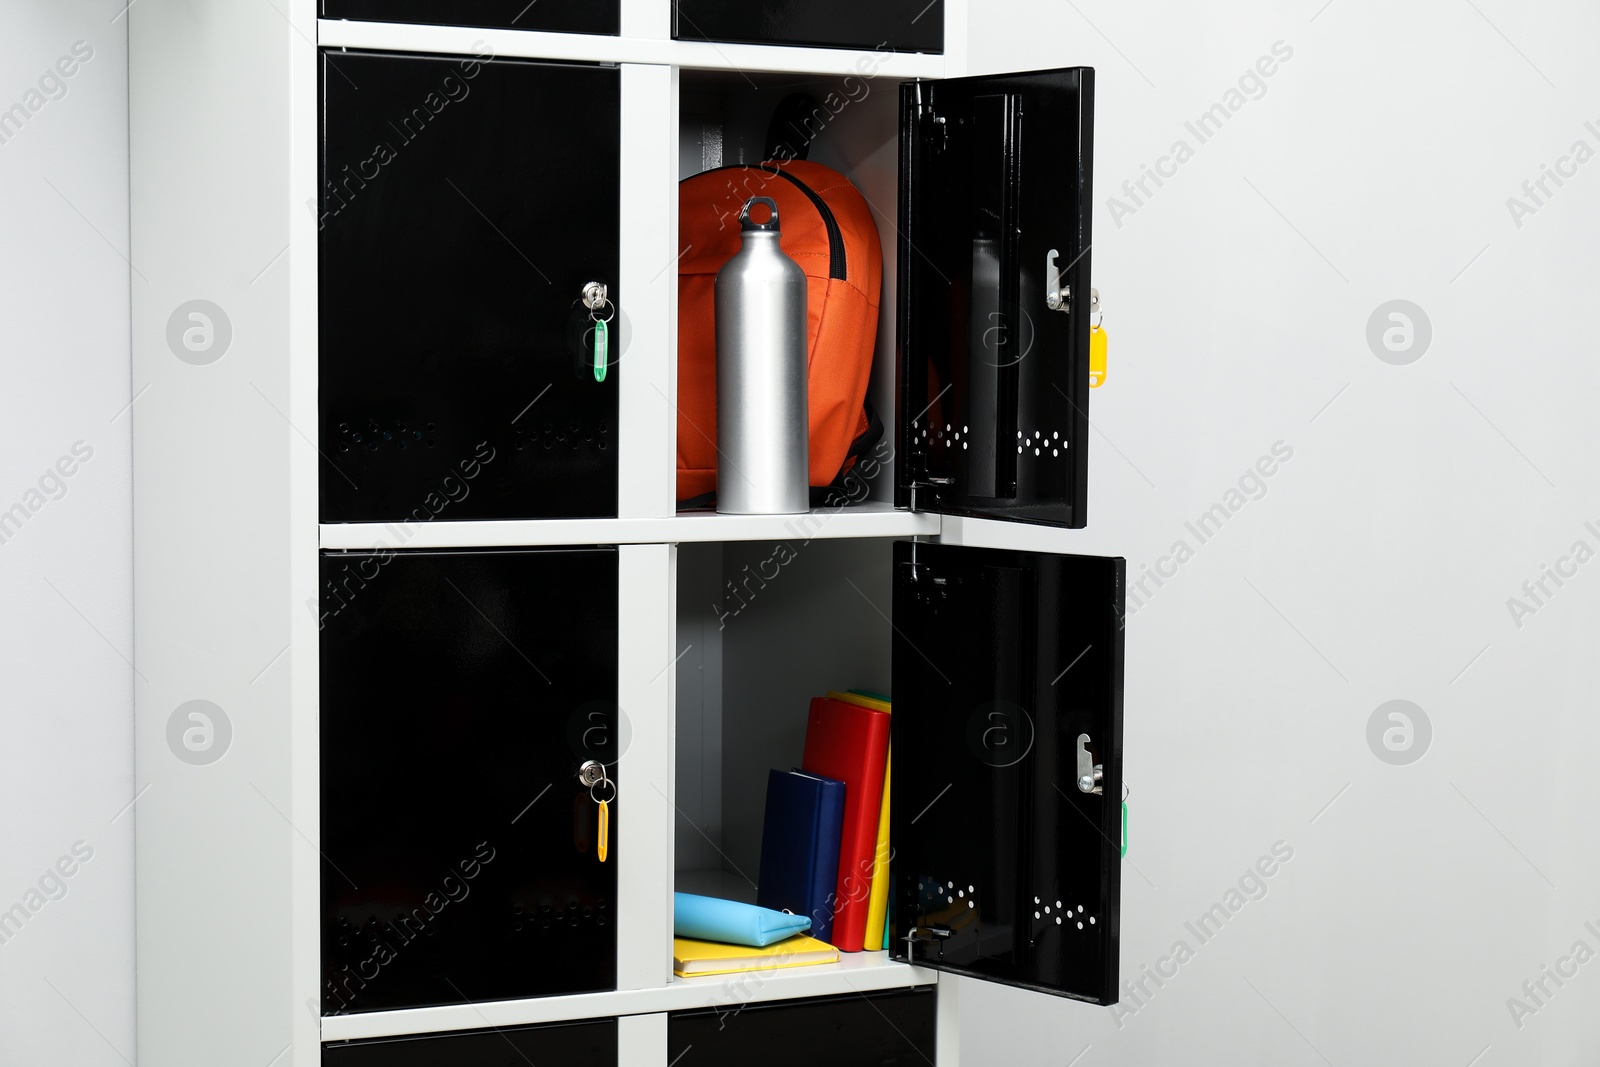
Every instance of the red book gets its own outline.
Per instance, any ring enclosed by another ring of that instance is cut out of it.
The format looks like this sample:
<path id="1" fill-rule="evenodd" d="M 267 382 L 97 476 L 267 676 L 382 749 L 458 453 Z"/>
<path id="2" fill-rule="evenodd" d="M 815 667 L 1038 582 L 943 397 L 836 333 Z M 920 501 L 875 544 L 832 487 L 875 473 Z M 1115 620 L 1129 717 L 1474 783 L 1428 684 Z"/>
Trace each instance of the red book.
<path id="1" fill-rule="evenodd" d="M 818 696 L 811 701 L 802 765 L 804 771 L 846 783 L 832 939 L 834 946 L 845 952 L 861 951 L 864 940 L 889 739 L 890 716 L 884 713 Z"/>

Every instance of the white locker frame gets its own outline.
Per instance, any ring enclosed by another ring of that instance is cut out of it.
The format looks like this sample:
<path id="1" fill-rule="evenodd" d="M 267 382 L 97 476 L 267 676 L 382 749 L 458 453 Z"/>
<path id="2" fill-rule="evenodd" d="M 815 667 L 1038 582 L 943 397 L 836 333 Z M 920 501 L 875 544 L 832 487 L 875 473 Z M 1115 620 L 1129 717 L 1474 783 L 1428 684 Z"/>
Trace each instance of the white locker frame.
<path id="1" fill-rule="evenodd" d="M 665 1067 L 667 1012 L 747 999 L 774 1000 L 937 984 L 939 1067 L 959 1061 L 958 979 L 868 954 L 849 955 L 836 967 L 784 971 L 764 981 L 756 998 L 671 978 L 676 543 L 795 537 L 794 519 L 675 516 L 676 276 L 679 70 L 771 71 L 821 75 L 857 74 L 860 51 L 672 41 L 670 0 L 622 0 L 620 37 L 318 20 L 316 0 L 144 0 L 129 7 L 134 431 L 138 1059 L 162 1067 L 314 1067 L 326 1041 L 617 1016 L 622 1064 Z M 486 42 L 495 55 L 621 63 L 621 277 L 632 327 L 619 388 L 619 518 L 319 526 L 317 478 L 318 46 L 477 54 Z M 321 1017 L 317 560 L 321 548 L 433 548 L 572 544 L 620 545 L 619 702 L 630 709 L 633 737 L 618 777 L 660 787 L 632 791 L 618 837 L 618 988 L 611 992 Z M 1062 552 L 1063 531 L 903 512 L 872 502 L 806 525 L 804 537 L 946 536 L 950 541 Z M 875 76 L 890 81 L 965 75 L 968 0 L 945 0 L 945 55 L 874 55 Z M 216 303 L 232 328 L 205 364 L 177 358 L 168 338 L 179 307 L 196 298 Z M 198 766 L 171 751 L 176 708 L 193 699 L 213 702 L 229 724 L 214 734 L 216 761 Z"/>

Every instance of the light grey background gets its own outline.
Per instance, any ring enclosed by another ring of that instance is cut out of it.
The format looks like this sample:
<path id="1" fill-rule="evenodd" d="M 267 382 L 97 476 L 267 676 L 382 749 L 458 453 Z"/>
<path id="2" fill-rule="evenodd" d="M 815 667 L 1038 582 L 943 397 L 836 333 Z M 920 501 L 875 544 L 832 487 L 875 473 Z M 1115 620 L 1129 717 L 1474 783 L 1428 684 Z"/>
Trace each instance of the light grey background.
<path id="1" fill-rule="evenodd" d="M 0 513 L 23 502 L 45 473 L 80 440 L 93 454 L 37 507 L 0 547 L 0 905 L 0 1065 L 115 1065 L 134 1056 L 133 829 L 132 694 L 131 555 L 129 311 L 126 17 L 117 18 L 126 0 L 12 0 L 0 6 L 0 114 L 20 103 L 80 40 L 94 51 L 33 113 L 0 144 Z M 46 901 L 15 933 L 3 916 L 15 905 L 27 906 L 30 890 Z M 39 882 L 64 856 L 73 872 L 49 900 Z M 70 860 L 77 841 L 92 857 L 77 867 Z"/>
<path id="2" fill-rule="evenodd" d="M 1462 0 L 1119 4 L 1103 0 L 980 0 L 971 19 L 973 72 L 1085 64 L 1098 68 L 1095 271 L 1111 340 L 1108 383 L 1093 395 L 1091 529 L 1065 536 L 1072 550 L 1125 554 L 1133 580 L 1184 540 L 1193 551 L 1128 619 L 1127 766 L 1133 816 L 1123 902 L 1123 975 L 1136 980 L 1185 941 L 1193 957 L 1111 1011 L 962 982 L 965 1055 L 976 1064 L 1577 1064 L 1600 1058 L 1600 960 L 1585 964 L 1517 1027 L 1506 1002 L 1580 940 L 1600 952 L 1600 857 L 1596 656 L 1600 562 L 1587 563 L 1537 606 L 1521 590 L 1581 540 L 1600 551 L 1595 416 L 1600 394 L 1593 321 L 1600 160 L 1585 164 L 1517 226 L 1506 201 L 1581 140 L 1600 151 L 1596 9 L 1584 4 Z M 133 1056 L 132 907 L 131 772 L 128 415 L 126 54 L 121 1 L 61 0 L 0 7 L 0 110 L 18 101 L 80 39 L 96 54 L 0 150 L 0 511 L 18 501 L 80 439 L 94 454 L 0 551 L 0 657 L 6 680 L 0 774 L 0 911 L 20 901 L 79 840 L 94 854 L 0 951 L 0 1064 L 115 1064 Z M 1412 764 L 1385 763 L 1367 747 L 1368 718 L 1388 700 L 1412 700 L 1432 723 L 1430 750 Z M 1421 360 L 1396 366 L 1368 348 L 1368 318 L 1391 300 L 1410 300 L 1429 315 L 1433 339 Z M 1205 542 L 1188 529 L 1281 440 L 1294 452 Z M 1203 144 L 1188 128 L 1280 41 L 1293 50 Z M 1280 842 L 1294 850 L 1204 944 L 1189 928 Z M 1182 139 L 1194 155 L 1136 201 L 1120 190 Z M 1538 608 L 1516 623 L 1506 603 L 1513 595 Z"/>

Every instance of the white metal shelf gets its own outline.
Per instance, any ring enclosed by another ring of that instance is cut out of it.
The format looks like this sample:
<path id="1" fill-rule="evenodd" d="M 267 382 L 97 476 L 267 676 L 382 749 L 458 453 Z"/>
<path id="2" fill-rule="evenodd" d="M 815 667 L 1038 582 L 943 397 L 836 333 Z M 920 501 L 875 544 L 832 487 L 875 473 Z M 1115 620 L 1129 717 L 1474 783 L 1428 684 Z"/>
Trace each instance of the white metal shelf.
<path id="1" fill-rule="evenodd" d="M 321 524 L 321 548 L 331 550 L 472 548 L 599 544 L 637 544 L 768 540 L 805 541 L 817 538 L 869 538 L 937 535 L 940 531 L 940 516 L 900 510 L 885 502 L 871 501 L 841 509 L 819 508 L 801 516 L 731 516 L 702 511 L 661 518 L 502 520 Z"/>
<path id="2" fill-rule="evenodd" d="M 670 984 L 651 988 L 326 1016 L 322 1020 L 322 1042 L 518 1026 L 560 1021 L 702 1009 L 770 1001 L 849 994 L 937 984 L 939 972 L 890 960 L 886 951 L 842 954 L 839 963 L 752 973 L 671 979 Z"/>
<path id="3" fill-rule="evenodd" d="M 719 43 L 651 38 L 323 19 L 318 21 L 318 44 L 327 47 L 594 62 L 655 64 L 695 69 L 899 78 L 943 78 L 948 65 L 944 55 L 841 48 L 816 48 Z"/>

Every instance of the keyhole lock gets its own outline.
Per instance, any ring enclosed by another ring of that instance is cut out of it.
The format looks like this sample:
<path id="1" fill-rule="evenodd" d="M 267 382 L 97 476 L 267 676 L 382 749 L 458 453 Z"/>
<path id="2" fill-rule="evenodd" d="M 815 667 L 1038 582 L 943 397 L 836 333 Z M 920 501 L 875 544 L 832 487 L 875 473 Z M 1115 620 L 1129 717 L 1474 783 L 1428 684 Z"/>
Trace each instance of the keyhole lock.
<path id="1" fill-rule="evenodd" d="M 607 303 L 607 286 L 601 282 L 591 281 L 582 286 L 581 299 L 585 307 L 592 312 L 602 311 Z"/>
<path id="2" fill-rule="evenodd" d="M 604 764 L 596 760 L 588 760 L 581 765 L 578 772 L 578 782 L 586 788 L 592 788 L 607 779 Z"/>
<path id="3" fill-rule="evenodd" d="M 1101 784 L 1104 776 L 1103 764 L 1095 763 L 1092 753 L 1087 748 L 1090 739 L 1088 734 L 1079 734 L 1076 743 L 1076 752 L 1077 786 L 1080 791 L 1086 794 L 1100 795 L 1104 792 Z"/>

